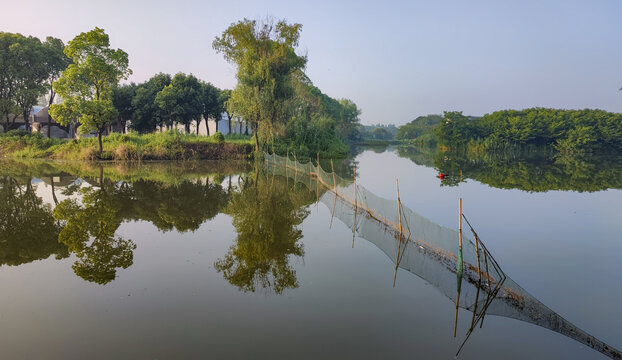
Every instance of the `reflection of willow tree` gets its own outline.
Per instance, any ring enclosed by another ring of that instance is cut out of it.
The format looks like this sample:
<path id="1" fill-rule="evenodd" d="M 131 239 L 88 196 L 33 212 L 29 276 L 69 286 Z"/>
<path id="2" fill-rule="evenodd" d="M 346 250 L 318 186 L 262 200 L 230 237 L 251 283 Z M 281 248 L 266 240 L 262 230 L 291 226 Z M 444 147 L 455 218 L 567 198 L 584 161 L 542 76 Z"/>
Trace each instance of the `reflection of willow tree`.
<path id="1" fill-rule="evenodd" d="M 101 181 L 99 188 L 89 187 L 81 190 L 83 196 L 81 204 L 74 199 L 68 199 L 60 202 L 54 210 L 54 216 L 58 219 L 65 221 L 65 225 L 59 236 L 59 241 L 67 245 L 70 251 L 76 254 L 78 258 L 73 267 L 75 273 L 86 280 L 100 284 L 105 284 L 115 279 L 117 268 L 128 268 L 133 262 L 133 251 L 136 245 L 131 241 L 114 235 L 123 220 L 122 215 L 122 209 L 127 203 L 126 187 L 117 188 L 112 184 Z"/>
<path id="2" fill-rule="evenodd" d="M 249 177 L 244 181 L 240 192 L 233 194 L 227 211 L 233 218 L 233 224 L 237 231 L 238 236 L 235 243 L 224 257 L 215 263 L 215 268 L 232 284 L 246 292 L 254 292 L 257 288 L 270 289 L 279 294 L 288 288 L 298 288 L 298 283 L 295 271 L 289 262 L 291 256 L 304 256 L 303 245 L 298 243 L 302 236 L 302 231 L 296 227 L 309 215 L 305 205 L 315 200 L 315 195 L 302 188 L 290 188 L 284 178 L 268 178 L 255 175 L 254 179 Z"/>
<path id="3" fill-rule="evenodd" d="M 405 157 L 420 165 L 433 166 L 446 175 L 442 182 L 442 186 L 454 186 L 470 178 L 497 188 L 514 189 L 536 192 L 553 190 L 598 191 L 611 188 L 622 188 L 622 157 L 589 155 L 577 156 L 562 156 L 536 152 L 526 153 L 508 152 L 500 154 L 489 153 L 481 154 L 476 154 L 453 151 L 434 151 L 410 147 L 399 147 L 398 152 L 401 157 Z"/>
<path id="4" fill-rule="evenodd" d="M 48 258 L 51 254 L 55 254 L 57 259 L 68 257 L 67 246 L 58 243 L 58 235 L 61 230 L 60 224 L 53 218 L 51 207 L 43 202 L 36 194 L 30 179 L 26 181 L 24 186 L 20 186 L 15 178 L 9 177 L 0 177 L 0 265 L 18 265 L 31 262 L 36 260 Z"/>

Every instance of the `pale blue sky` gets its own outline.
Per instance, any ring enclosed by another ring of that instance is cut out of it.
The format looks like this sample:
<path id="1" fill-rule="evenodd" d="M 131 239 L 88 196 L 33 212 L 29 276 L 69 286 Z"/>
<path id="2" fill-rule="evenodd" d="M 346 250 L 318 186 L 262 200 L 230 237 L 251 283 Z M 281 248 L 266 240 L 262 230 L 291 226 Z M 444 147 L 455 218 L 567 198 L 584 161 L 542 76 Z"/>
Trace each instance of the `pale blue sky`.
<path id="1" fill-rule="evenodd" d="M 229 25 L 243 18 L 260 18 L 268 15 L 303 24 L 299 52 L 308 54 L 307 74 L 322 91 L 333 97 L 353 99 L 362 110 L 362 123 L 405 123 L 417 116 L 449 110 L 462 110 L 465 114 L 480 115 L 501 109 L 538 106 L 566 108 L 598 108 L 610 111 L 622 112 L 622 32 L 622 0 L 563 1 L 375 1 L 178 1 L 0 0 L 0 31 L 17 32 L 42 38 L 49 35 L 68 41 L 79 33 L 100 26 L 110 35 L 112 46 L 126 51 L 130 57 L 130 65 L 134 72 L 130 80 L 141 83 L 157 72 L 175 73 L 180 71 L 193 74 L 222 88 L 232 88 L 236 83 L 234 68 L 211 49 L 211 41 Z"/>

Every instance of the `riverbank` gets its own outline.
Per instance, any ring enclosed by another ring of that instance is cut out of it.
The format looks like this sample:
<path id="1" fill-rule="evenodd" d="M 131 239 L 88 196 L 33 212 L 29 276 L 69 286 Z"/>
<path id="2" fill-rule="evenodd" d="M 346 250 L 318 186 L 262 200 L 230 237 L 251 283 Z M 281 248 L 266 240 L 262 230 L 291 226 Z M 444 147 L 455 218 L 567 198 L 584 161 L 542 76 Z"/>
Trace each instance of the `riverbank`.
<path id="1" fill-rule="evenodd" d="M 132 161 L 153 160 L 242 160 L 252 158 L 253 146 L 250 136 L 240 135 L 230 135 L 224 136 L 219 133 L 212 136 L 201 136 L 170 131 L 161 133 L 147 134 L 139 134 L 135 133 L 123 134 L 114 133 L 103 138 L 103 152 L 98 154 L 97 138 L 65 139 L 50 139 L 37 134 L 25 134 L 21 132 L 10 132 L 0 136 L 0 158 L 31 159 L 92 160 Z"/>

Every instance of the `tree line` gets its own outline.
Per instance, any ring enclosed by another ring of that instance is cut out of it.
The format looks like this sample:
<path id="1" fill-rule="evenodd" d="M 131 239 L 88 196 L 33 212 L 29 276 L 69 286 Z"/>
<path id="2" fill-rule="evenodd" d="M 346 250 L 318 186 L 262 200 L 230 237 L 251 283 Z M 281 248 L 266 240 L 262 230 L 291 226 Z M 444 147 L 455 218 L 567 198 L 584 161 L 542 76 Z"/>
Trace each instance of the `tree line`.
<path id="1" fill-rule="evenodd" d="M 445 112 L 445 119 L 438 128 L 439 143 L 453 147 L 472 142 L 486 150 L 502 149 L 508 146 L 551 146 L 561 152 L 571 153 L 576 152 L 611 151 L 622 151 L 622 114 L 590 109 L 580 110 L 567 110 L 540 108 L 532 108 L 521 110 L 509 110 L 497 111 L 472 120 L 466 117 L 460 112 Z"/>
<path id="2" fill-rule="evenodd" d="M 562 153 L 582 153 L 610 151 L 622 151 L 622 114 L 590 109 L 578 110 L 570 110 L 539 108 L 530 108 L 522 110 L 506 110 L 498 111 L 479 117 L 466 116 L 459 112 L 446 112 L 442 115 L 430 115 L 418 118 L 398 129 L 396 138 L 408 140 L 416 139 L 429 144 L 437 144 L 450 149 L 473 148 L 486 151 L 514 149 L 529 147 L 549 147 Z"/>
<path id="3" fill-rule="evenodd" d="M 231 133 L 233 117 L 241 118 L 252 130 L 256 152 L 265 149 L 268 143 L 279 149 L 311 153 L 332 149 L 336 152 L 347 150 L 344 142 L 357 140 L 360 136 L 358 125 L 360 111 L 354 103 L 347 99 L 333 99 L 316 88 L 304 72 L 308 57 L 295 53 L 302 25 L 269 19 L 262 21 L 245 19 L 233 24 L 214 40 L 212 46 L 237 68 L 237 86 L 232 90 L 222 90 L 191 75 L 180 73 L 173 76 L 161 72 L 142 84 L 118 84 L 132 75 L 127 53 L 120 49 L 111 49 L 108 35 L 100 27 L 80 34 L 65 45 L 59 39 L 49 38 L 43 43 L 34 37 L 25 37 L 19 34 L 0 33 L 0 63 L 4 67 L 0 79 L 0 114 L 5 120 L 5 132 L 22 124 L 15 124 L 16 114 L 22 114 L 26 120 L 41 96 L 49 91 L 48 137 L 52 116 L 59 125 L 66 126 L 78 121 L 80 133 L 97 133 L 100 154 L 103 150 L 102 138 L 115 123 L 123 132 L 129 120 L 129 128 L 142 134 L 182 124 L 189 133 L 191 124 L 196 123 L 197 131 L 202 120 L 212 118 L 219 120 L 224 112 L 227 116 Z M 53 104 L 56 93 L 63 100 L 60 104 Z"/>

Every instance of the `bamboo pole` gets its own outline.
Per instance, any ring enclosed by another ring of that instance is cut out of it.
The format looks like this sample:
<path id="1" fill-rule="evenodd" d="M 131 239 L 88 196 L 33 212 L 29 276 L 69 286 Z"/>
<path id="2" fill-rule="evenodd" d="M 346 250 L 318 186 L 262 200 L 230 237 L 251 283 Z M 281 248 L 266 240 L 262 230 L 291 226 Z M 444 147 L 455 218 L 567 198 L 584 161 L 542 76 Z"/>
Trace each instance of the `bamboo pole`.
<path id="1" fill-rule="evenodd" d="M 352 232 L 352 249 L 354 246 L 355 236 L 355 232 L 357 223 L 356 220 L 358 208 L 357 210 L 357 196 L 356 175 L 356 168 L 353 169 L 354 183 L 354 222 Z"/>
<path id="2" fill-rule="evenodd" d="M 334 191 L 336 195 L 337 193 L 336 183 L 335 176 L 333 161 L 331 158 L 331 168 L 332 174 L 334 185 Z"/>
<path id="3" fill-rule="evenodd" d="M 400 261 L 400 255 L 401 245 L 403 234 L 403 230 L 401 218 L 401 202 L 399 194 L 399 184 L 398 179 L 396 179 L 397 199 L 398 206 L 399 228 L 400 233 L 399 235 L 399 239 L 397 253 L 396 264 L 394 273 L 393 286 L 394 287 L 395 287 L 396 281 L 396 276 Z"/>
<path id="4" fill-rule="evenodd" d="M 318 151 L 317 156 L 316 179 L 316 209 L 319 202 L 319 182 L 320 176 L 319 172 L 320 168 L 319 157 L 319 152 Z"/>
<path id="5" fill-rule="evenodd" d="M 462 198 L 459 198 L 459 249 L 457 269 L 457 296 L 455 314 L 454 333 L 454 337 L 456 337 L 457 324 L 458 316 L 458 312 L 460 299 L 462 276 L 463 269 L 462 250 Z"/>

